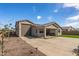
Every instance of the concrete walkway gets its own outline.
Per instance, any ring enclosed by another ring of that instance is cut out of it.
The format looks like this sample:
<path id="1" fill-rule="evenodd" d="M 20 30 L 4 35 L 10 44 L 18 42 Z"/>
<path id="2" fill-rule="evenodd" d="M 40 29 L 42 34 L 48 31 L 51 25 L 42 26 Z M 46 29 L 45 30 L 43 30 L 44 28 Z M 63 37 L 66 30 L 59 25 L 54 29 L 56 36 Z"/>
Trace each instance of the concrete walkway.
<path id="1" fill-rule="evenodd" d="M 36 47 L 42 52 L 48 56 L 73 56 L 74 54 L 72 52 L 73 49 L 77 47 L 75 46 L 78 46 L 79 44 L 79 39 L 68 38 L 58 37 L 50 39 L 45 39 L 35 38 L 37 39 L 32 38 L 30 39 L 25 37 L 21 37 L 24 41 L 28 43 L 34 47 Z"/>

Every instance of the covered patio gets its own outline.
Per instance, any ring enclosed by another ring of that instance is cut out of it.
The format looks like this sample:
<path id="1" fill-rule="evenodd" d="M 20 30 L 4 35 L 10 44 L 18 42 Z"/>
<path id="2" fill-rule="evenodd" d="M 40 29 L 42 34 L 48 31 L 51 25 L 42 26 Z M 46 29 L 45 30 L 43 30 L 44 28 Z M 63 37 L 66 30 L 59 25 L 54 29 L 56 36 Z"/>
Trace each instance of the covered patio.
<path id="1" fill-rule="evenodd" d="M 43 26 L 37 26 L 39 27 L 35 26 L 33 27 L 32 28 L 32 32 L 34 36 L 42 37 L 46 38 L 49 37 L 58 36 L 58 29 L 55 27 Z"/>
<path id="2" fill-rule="evenodd" d="M 58 33 L 57 29 L 53 28 L 51 28 L 45 27 L 44 30 L 44 38 L 46 38 L 50 36 L 57 36 L 58 34 L 56 33 Z"/>

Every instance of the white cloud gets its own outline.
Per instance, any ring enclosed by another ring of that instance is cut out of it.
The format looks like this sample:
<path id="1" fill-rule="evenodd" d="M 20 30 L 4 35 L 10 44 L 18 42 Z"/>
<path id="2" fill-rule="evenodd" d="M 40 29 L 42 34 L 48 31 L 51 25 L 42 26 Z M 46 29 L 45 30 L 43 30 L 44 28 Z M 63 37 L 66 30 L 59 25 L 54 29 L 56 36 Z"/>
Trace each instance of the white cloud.
<path id="1" fill-rule="evenodd" d="M 42 18 L 42 16 L 37 16 L 37 18 L 38 20 Z"/>
<path id="2" fill-rule="evenodd" d="M 75 15 L 77 16 L 74 16 L 66 18 L 66 20 L 70 22 L 74 22 L 79 21 L 79 15 Z"/>
<path id="3" fill-rule="evenodd" d="M 75 28 L 79 28 L 79 22 L 75 22 L 71 23 L 68 23 L 63 26 L 71 26 Z"/>
<path id="4" fill-rule="evenodd" d="M 66 7 L 72 7 L 78 10 L 79 10 L 79 3 L 64 3 L 63 7 L 65 8 Z"/>
<path id="5" fill-rule="evenodd" d="M 56 9 L 52 12 L 57 13 L 58 11 L 58 9 Z"/>
<path id="6" fill-rule="evenodd" d="M 79 15 L 76 15 L 66 18 L 65 23 L 64 27 L 65 26 L 72 26 L 76 28 L 77 27 L 79 27 Z M 69 7 L 76 8 L 74 9 L 79 10 L 79 4 L 77 3 L 64 3 L 63 8 Z"/>
<path id="7" fill-rule="evenodd" d="M 65 25 L 63 26 L 72 26 L 76 28 L 77 27 L 79 27 L 79 15 L 77 15 L 70 17 L 66 18 Z"/>

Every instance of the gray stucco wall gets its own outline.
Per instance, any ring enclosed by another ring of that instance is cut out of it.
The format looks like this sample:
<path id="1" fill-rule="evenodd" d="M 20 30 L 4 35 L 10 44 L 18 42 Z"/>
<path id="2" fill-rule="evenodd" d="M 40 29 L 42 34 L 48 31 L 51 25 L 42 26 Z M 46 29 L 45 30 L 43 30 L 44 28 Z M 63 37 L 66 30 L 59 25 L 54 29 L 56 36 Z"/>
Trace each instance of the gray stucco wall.
<path id="1" fill-rule="evenodd" d="M 62 35 L 62 29 L 60 28 L 58 28 L 59 32 L 58 31 L 58 36 Z"/>
<path id="2" fill-rule="evenodd" d="M 44 29 L 40 29 L 38 28 L 32 27 L 32 36 L 36 36 L 39 37 L 44 36 L 44 33 L 40 33 L 41 30 L 44 31 Z"/>
<path id="3" fill-rule="evenodd" d="M 15 28 L 16 31 L 16 35 L 19 36 L 19 23 L 17 21 L 15 26 L 16 30 Z"/>
<path id="4" fill-rule="evenodd" d="M 31 31 L 33 32 L 31 32 L 32 36 L 37 36 L 37 29 L 35 28 L 33 26 Z"/>

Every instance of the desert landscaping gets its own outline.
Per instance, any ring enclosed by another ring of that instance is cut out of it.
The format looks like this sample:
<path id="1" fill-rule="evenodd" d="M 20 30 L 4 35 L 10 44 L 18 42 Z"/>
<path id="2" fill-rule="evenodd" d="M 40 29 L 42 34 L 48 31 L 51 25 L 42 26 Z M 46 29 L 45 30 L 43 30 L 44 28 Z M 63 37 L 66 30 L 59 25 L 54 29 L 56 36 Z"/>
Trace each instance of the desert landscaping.
<path id="1" fill-rule="evenodd" d="M 42 38 L 28 37 L 8 37 L 4 38 L 3 42 L 4 40 L 3 49 L 3 56 L 76 56 L 76 55 L 73 51 L 73 49 L 77 48 L 77 47 L 79 44 L 79 38 L 74 38 L 60 37 L 51 37 L 46 39 Z M 2 55 L 2 46 L 1 42 L 3 41 L 1 41 L 2 39 L 0 36 L 0 55 Z"/>
<path id="2" fill-rule="evenodd" d="M 6 38 L 4 39 L 4 43 L 3 47 L 5 47 L 3 49 L 4 53 L 3 51 L 3 56 L 38 56 L 36 55 L 41 56 L 45 56 L 45 54 L 44 54 L 38 50 L 36 50 L 36 47 L 33 47 L 29 44 L 24 41 L 18 37 L 9 37 L 11 38 Z M 2 55 L 1 42 L 0 44 L 0 57 Z M 1 36 L 0 38 L 0 43 L 1 41 Z"/>

